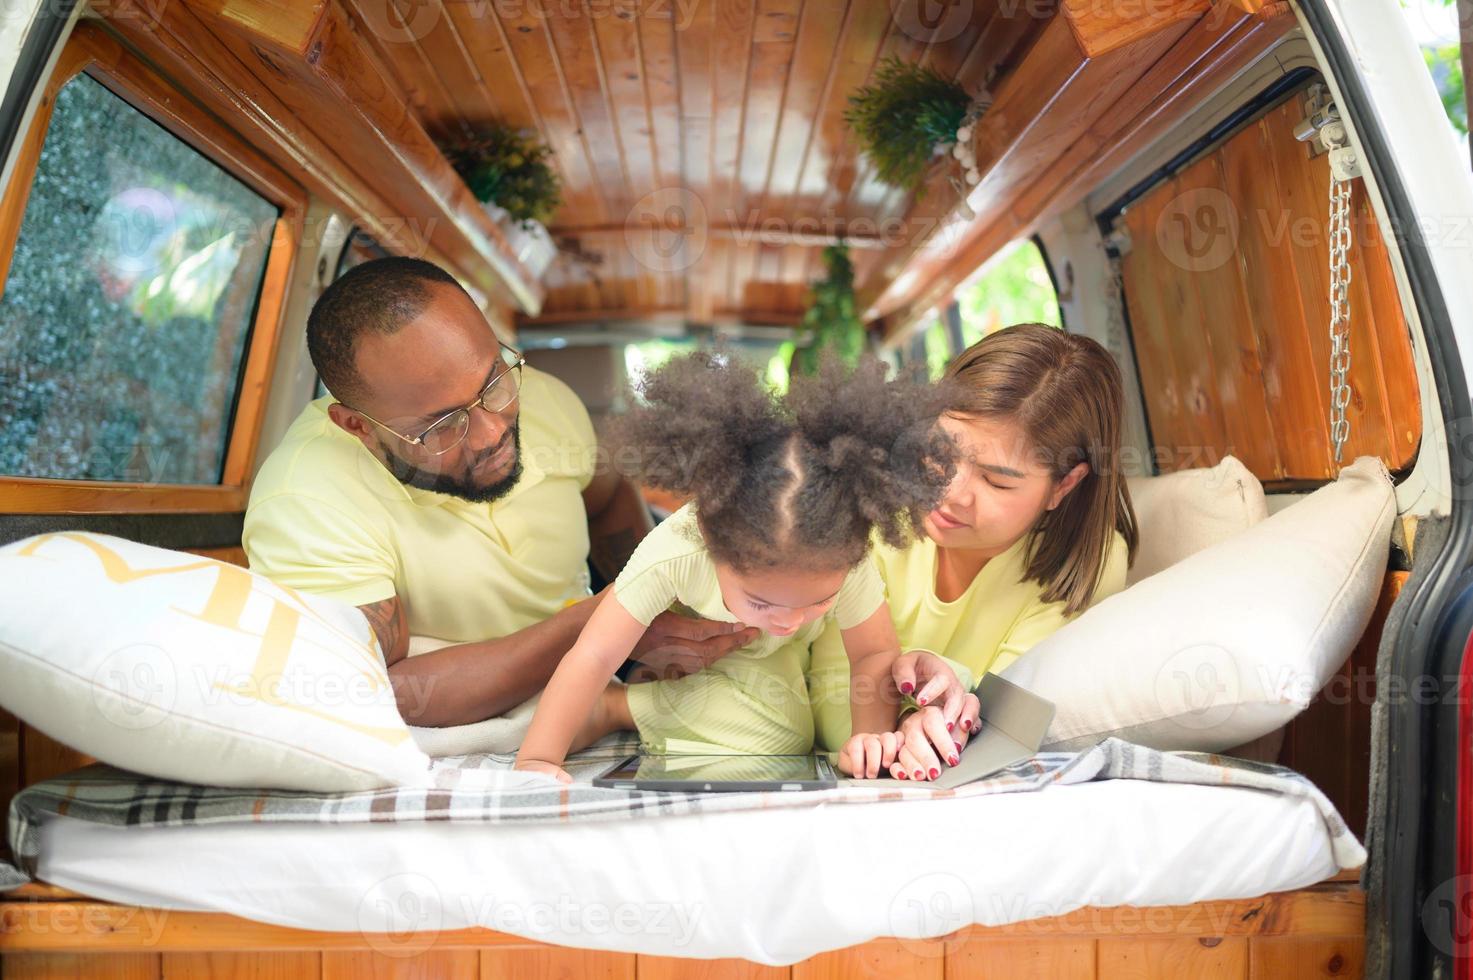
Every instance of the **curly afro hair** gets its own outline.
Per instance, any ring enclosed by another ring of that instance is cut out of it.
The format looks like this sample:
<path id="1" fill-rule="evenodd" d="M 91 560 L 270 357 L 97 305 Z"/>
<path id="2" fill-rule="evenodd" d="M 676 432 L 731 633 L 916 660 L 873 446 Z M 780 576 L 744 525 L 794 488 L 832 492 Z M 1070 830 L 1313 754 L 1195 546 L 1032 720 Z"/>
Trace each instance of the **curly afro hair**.
<path id="1" fill-rule="evenodd" d="M 610 434 L 616 465 L 635 481 L 693 499 L 700 529 L 714 560 L 742 571 L 776 567 L 849 568 L 864 558 L 873 534 L 901 548 L 920 527 L 921 519 L 939 502 L 955 471 L 956 448 L 935 423 L 949 403 L 944 388 L 923 382 L 887 381 L 885 365 L 868 357 L 852 373 L 830 358 L 814 377 L 794 379 L 787 397 L 779 399 L 750 366 L 722 353 L 699 352 L 674 358 L 642 381 L 643 403 L 613 422 Z"/>

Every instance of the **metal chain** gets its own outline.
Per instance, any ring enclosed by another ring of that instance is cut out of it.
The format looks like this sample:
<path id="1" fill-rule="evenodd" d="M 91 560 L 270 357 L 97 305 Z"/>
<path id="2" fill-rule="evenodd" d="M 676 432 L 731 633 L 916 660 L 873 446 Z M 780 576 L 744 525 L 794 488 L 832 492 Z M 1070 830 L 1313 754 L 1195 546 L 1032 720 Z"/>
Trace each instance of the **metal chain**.
<path id="1" fill-rule="evenodd" d="M 1351 242 L 1350 209 L 1351 185 L 1349 180 L 1338 179 L 1332 174 L 1329 191 L 1329 261 L 1330 307 L 1329 335 L 1331 343 L 1329 385 L 1330 407 L 1330 435 L 1335 463 L 1340 464 L 1349 432 L 1346 410 L 1351 394 L 1348 378 L 1351 357 L 1349 330 L 1350 302 L 1348 293 L 1351 277 L 1348 255 Z"/>
<path id="2" fill-rule="evenodd" d="M 1108 253 L 1108 278 L 1106 286 L 1106 313 L 1105 346 L 1119 361 L 1126 354 L 1124 345 L 1125 328 L 1123 310 L 1124 299 L 1123 292 L 1123 275 L 1121 259 L 1116 255 Z"/>

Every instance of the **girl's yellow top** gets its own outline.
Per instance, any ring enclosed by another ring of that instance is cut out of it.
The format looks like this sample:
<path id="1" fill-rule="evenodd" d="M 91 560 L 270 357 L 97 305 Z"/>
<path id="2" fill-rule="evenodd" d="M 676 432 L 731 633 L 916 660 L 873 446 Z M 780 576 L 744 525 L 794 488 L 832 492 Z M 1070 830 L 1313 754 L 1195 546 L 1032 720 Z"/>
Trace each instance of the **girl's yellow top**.
<path id="1" fill-rule="evenodd" d="M 637 620 L 647 626 L 658 614 L 674 606 L 714 621 L 738 622 L 740 618 L 725 607 L 716 573 L 716 565 L 704 543 L 692 504 L 686 504 L 644 538 L 614 583 L 613 591 L 620 604 Z M 764 633 L 745 649 L 749 652 L 769 653 L 788 643 L 810 643 L 824 623 L 834 623 L 838 655 L 847 663 L 838 631 L 855 627 L 867 620 L 884 603 L 884 586 L 869 556 L 847 574 L 833 605 L 823 618 L 807 625 L 792 637 L 774 637 Z"/>

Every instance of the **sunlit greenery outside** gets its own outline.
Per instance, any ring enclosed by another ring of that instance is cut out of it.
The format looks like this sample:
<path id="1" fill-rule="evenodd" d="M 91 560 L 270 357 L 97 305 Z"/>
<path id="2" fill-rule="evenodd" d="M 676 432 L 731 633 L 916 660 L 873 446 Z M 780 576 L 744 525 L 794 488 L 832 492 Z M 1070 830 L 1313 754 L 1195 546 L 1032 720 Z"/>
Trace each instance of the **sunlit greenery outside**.
<path id="1" fill-rule="evenodd" d="M 1419 46 L 1452 128 L 1466 147 L 1469 133 L 1464 71 L 1461 60 L 1458 13 L 1455 0 L 1402 0 L 1401 4 L 1408 24 Z"/>
<path id="2" fill-rule="evenodd" d="M 65 84 L 57 97 L 0 301 L 0 473 L 23 476 L 180 483 L 218 483 L 241 362 L 278 211 L 272 204 L 84 74 Z"/>

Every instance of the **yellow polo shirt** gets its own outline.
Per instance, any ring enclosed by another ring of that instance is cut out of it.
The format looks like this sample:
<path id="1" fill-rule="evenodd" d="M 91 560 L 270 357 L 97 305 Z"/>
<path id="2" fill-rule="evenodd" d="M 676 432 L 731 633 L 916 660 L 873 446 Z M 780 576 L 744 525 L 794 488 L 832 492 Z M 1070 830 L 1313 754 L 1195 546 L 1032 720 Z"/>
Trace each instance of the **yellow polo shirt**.
<path id="1" fill-rule="evenodd" d="M 333 423 L 326 412 L 331 396 L 309 403 L 264 464 L 252 487 L 242 538 L 251 569 L 289 587 L 360 606 L 398 595 L 403 602 L 410 634 L 463 643 L 498 638 L 541 622 L 569 603 L 589 595 L 587 516 L 581 493 L 593 476 L 597 442 L 586 409 L 568 386 L 551 376 L 524 366 L 520 402 L 520 435 L 523 475 L 508 495 L 492 503 L 474 503 L 400 484 L 359 441 Z"/>
<path id="2" fill-rule="evenodd" d="M 927 649 L 950 660 L 964 685 L 971 686 L 987 672 L 999 672 L 1070 620 L 1062 602 L 1043 602 L 1043 585 L 1025 579 L 1027 536 L 1003 553 L 989 560 L 959 598 L 945 603 L 935 593 L 937 548 L 935 542 L 924 536 L 904 549 L 895 549 L 877 542 L 873 554 L 887 590 L 889 607 L 903 650 Z M 849 734 L 848 663 L 836 632 L 829 628 L 813 644 L 808 677 L 819 741 L 828 749 L 838 749 Z M 1129 553 L 1123 537 L 1117 532 L 1112 536 L 1101 579 L 1092 601 L 1096 602 L 1124 588 Z"/>

